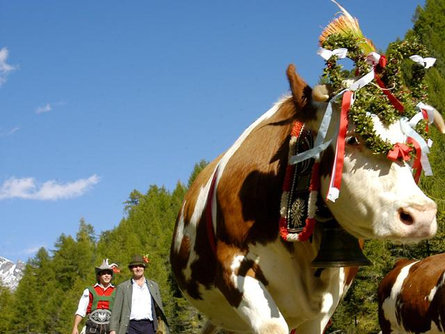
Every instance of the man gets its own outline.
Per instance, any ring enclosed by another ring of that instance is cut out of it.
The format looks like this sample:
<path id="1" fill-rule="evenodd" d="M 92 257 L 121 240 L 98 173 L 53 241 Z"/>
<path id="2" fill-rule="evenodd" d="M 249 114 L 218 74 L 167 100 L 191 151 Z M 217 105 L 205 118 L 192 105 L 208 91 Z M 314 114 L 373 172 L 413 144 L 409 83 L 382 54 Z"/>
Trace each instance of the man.
<path id="1" fill-rule="evenodd" d="M 164 334 L 169 333 L 167 321 L 164 312 L 160 292 L 157 283 L 151 280 L 148 280 L 144 277 L 147 259 L 135 254 L 128 266 L 132 274 L 132 278 L 118 285 L 116 291 L 116 296 L 111 316 L 110 325 L 111 334 Z"/>
<path id="2" fill-rule="evenodd" d="M 79 301 L 78 308 L 75 315 L 74 324 L 72 334 L 79 334 L 78 330 L 78 326 L 84 317 L 88 314 L 88 319 L 86 323 L 86 327 L 85 334 L 109 334 L 109 321 L 115 293 L 115 288 L 111 283 L 113 272 L 118 271 L 116 263 L 109 264 L 108 259 L 104 259 L 101 265 L 95 268 L 97 281 L 96 284 L 85 289 Z"/>

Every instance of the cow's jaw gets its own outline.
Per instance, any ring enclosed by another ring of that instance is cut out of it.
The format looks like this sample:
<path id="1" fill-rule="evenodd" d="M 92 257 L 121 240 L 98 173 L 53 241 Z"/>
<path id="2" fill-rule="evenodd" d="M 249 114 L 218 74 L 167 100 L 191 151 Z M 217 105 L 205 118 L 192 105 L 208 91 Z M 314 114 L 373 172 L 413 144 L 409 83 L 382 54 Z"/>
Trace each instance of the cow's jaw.
<path id="1" fill-rule="evenodd" d="M 334 203 L 328 201 L 327 204 L 334 216 L 345 229 L 356 237 L 367 239 L 387 239 L 406 242 L 414 242 L 433 237 L 437 229 L 436 215 L 437 209 L 435 202 L 428 198 L 419 188 L 414 181 L 410 167 L 404 163 L 392 162 L 387 159 L 371 154 L 364 156 L 363 150 L 351 150 L 345 156 L 342 184 L 339 198 Z M 321 183 L 326 186 L 328 179 Z"/>

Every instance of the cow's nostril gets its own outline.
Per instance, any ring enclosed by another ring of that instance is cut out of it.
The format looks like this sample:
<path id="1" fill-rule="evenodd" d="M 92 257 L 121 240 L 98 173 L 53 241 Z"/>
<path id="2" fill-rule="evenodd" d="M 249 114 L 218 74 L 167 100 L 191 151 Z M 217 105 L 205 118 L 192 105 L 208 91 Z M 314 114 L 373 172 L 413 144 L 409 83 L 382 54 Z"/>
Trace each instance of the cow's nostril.
<path id="1" fill-rule="evenodd" d="M 412 215 L 406 212 L 401 208 L 400 210 L 399 208 L 399 215 L 400 219 L 404 224 L 409 225 L 413 224 L 414 223 L 414 219 L 413 219 Z"/>

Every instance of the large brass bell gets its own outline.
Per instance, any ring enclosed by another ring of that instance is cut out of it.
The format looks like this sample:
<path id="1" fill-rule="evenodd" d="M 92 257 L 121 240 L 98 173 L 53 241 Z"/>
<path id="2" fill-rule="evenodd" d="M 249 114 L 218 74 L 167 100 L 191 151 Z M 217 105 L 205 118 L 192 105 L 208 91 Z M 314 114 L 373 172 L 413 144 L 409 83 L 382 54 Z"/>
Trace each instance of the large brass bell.
<path id="1" fill-rule="evenodd" d="M 370 265 L 371 263 L 362 252 L 358 241 L 355 237 L 348 233 L 334 220 L 325 223 L 321 223 L 323 227 L 321 242 L 318 254 L 312 262 L 312 266 L 320 268 L 333 267 L 340 267 L 363 266 Z"/>

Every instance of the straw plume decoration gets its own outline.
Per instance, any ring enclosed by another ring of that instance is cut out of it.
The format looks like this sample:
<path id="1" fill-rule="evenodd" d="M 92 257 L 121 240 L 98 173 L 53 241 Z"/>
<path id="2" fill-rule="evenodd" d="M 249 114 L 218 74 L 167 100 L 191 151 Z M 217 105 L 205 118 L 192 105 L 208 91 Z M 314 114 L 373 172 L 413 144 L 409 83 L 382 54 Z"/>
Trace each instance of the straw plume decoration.
<path id="1" fill-rule="evenodd" d="M 323 45 L 326 40 L 329 36 L 336 35 L 340 35 L 346 37 L 351 37 L 360 43 L 360 47 L 363 53 L 367 54 L 376 50 L 376 49 L 372 41 L 366 38 L 363 34 L 359 26 L 358 20 L 350 15 L 336 0 L 330 0 L 333 2 L 341 9 L 342 15 L 334 19 L 322 32 L 319 38 L 320 45 Z"/>

